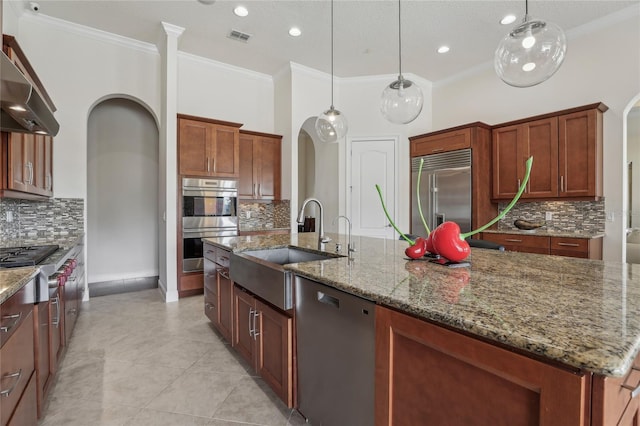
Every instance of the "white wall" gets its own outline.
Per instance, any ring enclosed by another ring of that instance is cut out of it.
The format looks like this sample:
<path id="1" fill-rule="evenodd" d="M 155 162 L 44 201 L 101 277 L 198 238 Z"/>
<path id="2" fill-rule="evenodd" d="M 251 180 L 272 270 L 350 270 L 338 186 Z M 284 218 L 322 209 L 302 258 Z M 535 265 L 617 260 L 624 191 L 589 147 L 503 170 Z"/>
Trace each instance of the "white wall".
<path id="1" fill-rule="evenodd" d="M 633 162 L 632 183 L 633 196 L 629 208 L 632 214 L 632 220 L 631 227 L 636 228 L 640 228 L 640 104 L 631 109 L 627 117 L 627 162 Z"/>
<path id="2" fill-rule="evenodd" d="M 91 283 L 128 278 L 158 276 L 158 129 L 154 120 L 147 110 L 130 100 L 112 99 L 101 103 L 92 110 L 88 120 L 87 191 L 87 234 L 91 236 L 88 240 L 87 281 Z"/>
<path id="3" fill-rule="evenodd" d="M 590 26 L 595 32 L 586 32 L 587 28 L 568 34 L 568 49 L 565 61 L 557 73 L 544 83 L 530 88 L 519 89 L 506 85 L 496 76 L 491 65 L 480 67 L 464 75 L 435 85 L 433 95 L 434 112 L 433 117 L 434 129 L 440 129 L 475 121 L 482 121 L 493 124 L 602 101 L 610 108 L 604 115 L 604 182 L 605 208 L 608 215 L 613 215 L 614 221 L 606 223 L 606 236 L 604 240 L 604 260 L 621 260 L 624 223 L 622 209 L 623 126 L 624 112 L 631 100 L 640 93 L 640 27 L 637 7 L 606 18 Z"/>
<path id="4" fill-rule="evenodd" d="M 271 133 L 274 133 L 274 86 L 271 76 L 232 66 L 181 52 L 179 53 L 178 112 L 185 114 L 211 118 L 244 124 L 242 129 Z"/>

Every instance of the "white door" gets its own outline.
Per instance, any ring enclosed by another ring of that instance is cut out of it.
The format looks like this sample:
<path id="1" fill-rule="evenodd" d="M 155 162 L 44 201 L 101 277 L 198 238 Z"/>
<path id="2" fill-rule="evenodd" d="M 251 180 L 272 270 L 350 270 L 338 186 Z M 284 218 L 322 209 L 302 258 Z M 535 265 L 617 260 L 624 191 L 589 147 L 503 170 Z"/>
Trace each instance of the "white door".
<path id="1" fill-rule="evenodd" d="M 380 186 L 390 216 L 397 224 L 395 191 L 396 185 L 395 158 L 397 139 L 391 138 L 387 139 L 359 139 L 351 141 L 350 181 L 350 213 L 353 229 L 353 234 L 359 235 L 395 239 L 395 231 L 390 225 L 384 213 L 375 185 Z"/>

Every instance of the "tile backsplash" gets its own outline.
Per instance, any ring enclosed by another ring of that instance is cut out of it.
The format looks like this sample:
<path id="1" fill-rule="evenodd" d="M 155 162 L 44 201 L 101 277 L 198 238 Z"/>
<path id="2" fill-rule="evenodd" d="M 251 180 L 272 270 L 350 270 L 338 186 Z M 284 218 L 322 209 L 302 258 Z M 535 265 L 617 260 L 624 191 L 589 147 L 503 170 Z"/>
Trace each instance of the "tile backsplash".
<path id="1" fill-rule="evenodd" d="M 240 201 L 238 211 L 239 231 L 267 230 L 272 229 L 290 229 L 290 200 L 279 200 L 267 203 Z"/>
<path id="2" fill-rule="evenodd" d="M 84 232 L 84 199 L 56 198 L 40 201 L 25 200 L 2 198 L 0 202 L 0 238 L 1 242 L 29 237 L 43 237 L 72 234 Z M 12 221 L 6 221 L 9 217 Z"/>
<path id="3" fill-rule="evenodd" d="M 545 221 L 545 213 L 549 211 L 552 215 L 552 220 L 546 220 L 546 231 L 578 232 L 605 233 L 605 213 L 604 200 L 600 201 L 556 201 L 522 202 L 517 203 L 513 208 L 498 224 L 498 230 L 510 230 L 517 229 L 513 223 L 517 218 L 536 222 Z M 508 203 L 499 203 L 499 211 L 504 210 Z"/>

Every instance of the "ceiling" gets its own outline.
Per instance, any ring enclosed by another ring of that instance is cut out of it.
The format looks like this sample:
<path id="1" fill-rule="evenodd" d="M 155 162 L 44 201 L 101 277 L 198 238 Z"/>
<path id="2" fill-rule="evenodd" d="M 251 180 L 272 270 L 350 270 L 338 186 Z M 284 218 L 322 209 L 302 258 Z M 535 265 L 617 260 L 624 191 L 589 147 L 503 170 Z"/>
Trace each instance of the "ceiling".
<path id="1" fill-rule="evenodd" d="M 331 2 L 326 0 L 218 0 L 211 4 L 193 0 L 143 0 L 139 1 L 89 0 L 37 0 L 40 14 L 76 23 L 150 43 L 156 43 L 162 35 L 161 21 L 186 28 L 179 40 L 179 50 L 273 76 L 290 61 L 325 72 L 331 72 Z M 402 20 L 402 72 L 418 75 L 435 82 L 482 64 L 490 63 L 499 41 L 524 18 L 525 0 L 464 0 L 403 0 L 401 4 Z M 385 74 L 398 74 L 398 2 L 394 0 L 334 0 L 334 71 L 337 78 Z M 590 22 L 625 9 L 629 13 L 640 7 L 640 1 L 596 0 L 541 1 L 533 0 L 529 4 L 529 16 L 557 23 L 568 33 L 569 43 L 567 57 L 571 55 L 571 30 Z M 248 42 L 240 42 L 227 37 L 232 29 L 252 35 Z M 517 22 L 503 27 L 498 21 L 508 12 L 517 15 Z M 233 8 L 240 3 L 248 8 L 250 14 L 243 18 L 233 15 Z M 29 0 L 8 0 L 32 14 Z M 302 35 L 296 38 L 287 35 L 291 25 L 302 29 Z M 436 51 L 443 43 L 451 47 L 450 52 L 439 55 Z"/>

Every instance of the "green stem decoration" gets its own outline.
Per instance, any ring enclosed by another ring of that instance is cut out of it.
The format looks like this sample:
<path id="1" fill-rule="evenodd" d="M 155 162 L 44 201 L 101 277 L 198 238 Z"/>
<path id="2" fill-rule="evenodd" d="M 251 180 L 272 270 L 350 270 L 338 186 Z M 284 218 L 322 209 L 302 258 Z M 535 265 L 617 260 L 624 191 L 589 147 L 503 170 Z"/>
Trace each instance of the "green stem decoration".
<path id="1" fill-rule="evenodd" d="M 430 234 L 430 230 L 424 218 L 421 206 L 420 193 L 420 186 L 422 170 L 423 165 L 424 161 L 424 158 L 421 158 L 420 162 L 418 175 L 416 188 L 417 194 L 418 211 L 423 225 L 426 230 L 428 237 Z"/>
<path id="2" fill-rule="evenodd" d="M 414 241 L 410 239 L 403 233 L 399 230 L 391 218 L 389 214 L 385 205 L 382 193 L 380 188 L 378 184 L 375 185 L 375 186 L 379 196 L 384 212 L 389 222 L 392 226 L 399 234 L 399 235 L 411 245 L 413 245 L 416 243 Z"/>
<path id="3" fill-rule="evenodd" d="M 491 221 L 476 230 L 465 233 L 460 235 L 460 238 L 464 240 L 465 239 L 480 232 L 481 232 L 494 224 L 504 217 L 512 208 L 518 200 L 524 191 L 529 179 L 533 161 L 533 157 L 529 157 L 526 163 L 526 170 L 525 174 L 524 179 L 516 195 L 504 210 L 495 218 Z"/>

